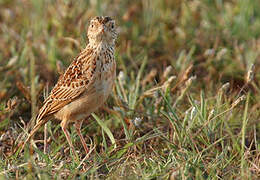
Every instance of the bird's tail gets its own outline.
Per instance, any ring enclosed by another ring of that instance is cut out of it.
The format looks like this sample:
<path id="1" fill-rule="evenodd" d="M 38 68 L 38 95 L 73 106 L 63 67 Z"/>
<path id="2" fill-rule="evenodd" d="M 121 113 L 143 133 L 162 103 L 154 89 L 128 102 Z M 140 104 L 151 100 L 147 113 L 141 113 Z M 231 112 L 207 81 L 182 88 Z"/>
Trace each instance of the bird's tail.
<path id="1" fill-rule="evenodd" d="M 21 142 L 18 144 L 13 152 L 13 154 L 17 152 L 17 151 L 21 152 L 24 148 L 26 144 L 35 134 L 39 129 L 41 127 L 48 122 L 50 118 L 48 117 L 47 117 L 43 119 L 38 122 L 32 129 L 30 133 L 26 139 L 25 141 Z"/>

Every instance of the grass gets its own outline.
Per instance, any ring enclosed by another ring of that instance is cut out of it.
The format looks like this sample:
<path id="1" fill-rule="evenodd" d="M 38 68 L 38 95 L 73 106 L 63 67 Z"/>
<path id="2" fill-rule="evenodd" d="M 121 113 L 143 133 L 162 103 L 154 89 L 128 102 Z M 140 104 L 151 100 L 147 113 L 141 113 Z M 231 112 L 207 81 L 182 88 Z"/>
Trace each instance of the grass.
<path id="1" fill-rule="evenodd" d="M 49 1 L 15 1 L 1 0 L 0 5 L 0 146 L 0 179 L 19 179 L 23 178 L 56 179 L 66 178 L 71 179 L 151 179 L 258 179 L 260 175 L 260 120 L 260 89 L 259 85 L 260 79 L 260 39 L 260 21 L 259 4 L 257 0 L 248 1 L 240 0 L 234 1 L 210 0 L 192 1 L 163 1 L 157 0 L 127 1 Z M 43 154 L 43 130 L 39 131 L 35 137 L 38 148 L 27 148 L 22 155 L 10 155 L 24 129 L 43 101 L 44 97 L 57 81 L 59 74 L 87 44 L 86 30 L 89 19 L 97 15 L 108 15 L 115 18 L 119 28 L 119 38 L 116 43 L 117 77 L 114 90 L 103 109 L 96 112 L 83 124 L 82 131 L 91 150 L 90 157 L 86 158 L 82 147 L 73 127 L 70 132 L 80 158 L 74 159 L 58 123 L 53 121 L 46 124 L 49 134 L 47 155 Z"/>

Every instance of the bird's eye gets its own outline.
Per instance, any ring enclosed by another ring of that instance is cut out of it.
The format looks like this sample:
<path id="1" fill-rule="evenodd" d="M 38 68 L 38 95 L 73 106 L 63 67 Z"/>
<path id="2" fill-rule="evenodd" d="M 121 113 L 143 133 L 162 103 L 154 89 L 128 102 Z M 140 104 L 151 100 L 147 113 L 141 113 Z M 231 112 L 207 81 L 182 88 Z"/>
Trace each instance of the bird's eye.
<path id="1" fill-rule="evenodd" d="M 114 24 L 113 25 L 112 23 L 111 28 L 114 29 Z"/>
<path id="2" fill-rule="evenodd" d="M 92 24 L 91 27 L 92 28 L 95 26 Z"/>

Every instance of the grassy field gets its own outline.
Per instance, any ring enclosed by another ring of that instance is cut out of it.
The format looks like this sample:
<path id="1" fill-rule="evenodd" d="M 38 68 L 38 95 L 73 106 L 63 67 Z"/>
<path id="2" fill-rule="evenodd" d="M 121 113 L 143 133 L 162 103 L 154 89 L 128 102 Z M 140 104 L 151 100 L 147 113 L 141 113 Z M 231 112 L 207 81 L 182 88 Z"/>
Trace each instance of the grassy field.
<path id="1" fill-rule="evenodd" d="M 256 0 L 163 0 L 110 0 L 106 1 L 98 0 L 81 1 L 63 0 L 30 1 L 22 0 L 0 0 L 0 179 L 37 179 L 59 179 L 63 178 L 76 179 L 168 179 L 258 179 L 260 175 L 260 13 L 260 2 Z M 79 158 L 73 158 L 67 142 L 58 122 L 54 121 L 48 122 L 46 127 L 49 133 L 47 155 L 43 154 L 43 127 L 35 136 L 38 148 L 26 148 L 24 153 L 11 155 L 32 116 L 36 114 L 44 99 L 57 80 L 59 76 L 77 54 L 84 48 L 88 41 L 86 34 L 89 19 L 98 15 L 108 15 L 114 17 L 117 22 L 119 37 L 116 43 L 117 77 L 115 88 L 104 107 L 85 121 L 82 131 L 91 151 L 88 159 L 73 126 L 70 130 Z"/>

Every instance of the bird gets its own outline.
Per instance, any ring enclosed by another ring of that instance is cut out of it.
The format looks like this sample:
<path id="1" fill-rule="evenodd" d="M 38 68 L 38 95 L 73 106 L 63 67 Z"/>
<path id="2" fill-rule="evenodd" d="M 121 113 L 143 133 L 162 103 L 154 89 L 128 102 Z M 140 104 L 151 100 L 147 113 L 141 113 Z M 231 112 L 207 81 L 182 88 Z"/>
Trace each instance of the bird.
<path id="1" fill-rule="evenodd" d="M 19 148 L 22 146 L 21 151 L 24 149 L 25 145 L 43 125 L 52 119 L 57 119 L 61 121 L 60 124 L 61 128 L 64 133 L 73 154 L 76 155 L 75 150 L 68 132 L 68 128 L 73 122 L 75 127 L 75 128 L 86 153 L 88 153 L 87 145 L 81 132 L 81 128 L 83 121 L 87 118 L 101 106 L 102 106 L 112 91 L 116 75 L 116 64 L 114 52 L 115 50 L 115 42 L 118 34 L 116 29 L 115 20 L 108 16 L 96 16 L 90 20 L 87 32 L 89 43 L 72 62 L 64 73 L 64 74 L 60 76 L 56 84 L 44 102 L 36 117 L 36 124 L 32 129 L 24 142 L 20 143 Z"/>

